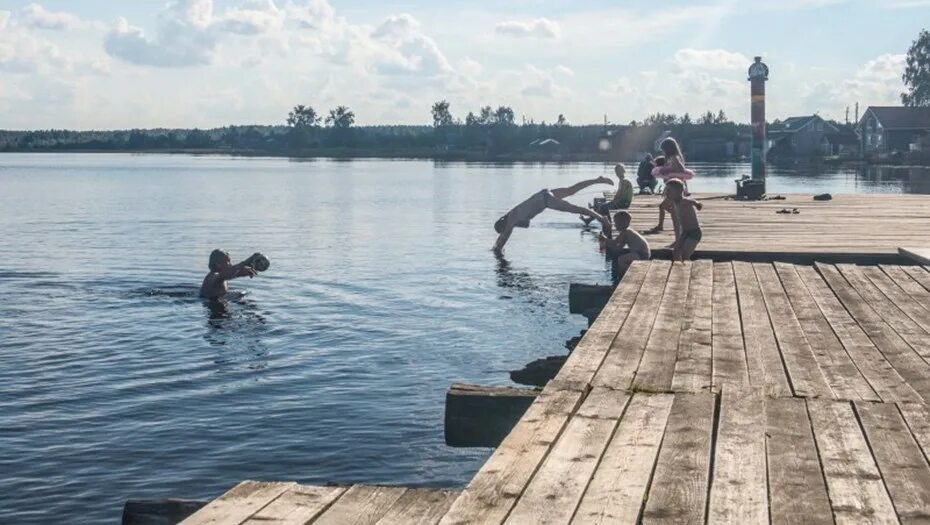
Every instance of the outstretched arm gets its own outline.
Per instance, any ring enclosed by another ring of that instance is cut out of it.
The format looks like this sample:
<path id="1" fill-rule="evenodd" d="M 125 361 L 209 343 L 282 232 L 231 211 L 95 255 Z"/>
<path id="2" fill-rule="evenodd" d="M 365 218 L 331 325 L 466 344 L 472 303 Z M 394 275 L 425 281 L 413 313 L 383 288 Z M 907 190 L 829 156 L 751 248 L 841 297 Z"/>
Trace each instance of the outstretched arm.
<path id="1" fill-rule="evenodd" d="M 512 233 L 514 226 L 510 224 L 507 224 L 499 235 L 493 249 L 495 252 L 500 253 Z"/>
<path id="2" fill-rule="evenodd" d="M 227 270 L 219 273 L 220 279 L 226 281 L 239 277 L 254 277 L 257 273 L 250 265 L 252 261 L 252 257 L 250 257 L 245 260 L 235 265 L 230 266 Z"/>

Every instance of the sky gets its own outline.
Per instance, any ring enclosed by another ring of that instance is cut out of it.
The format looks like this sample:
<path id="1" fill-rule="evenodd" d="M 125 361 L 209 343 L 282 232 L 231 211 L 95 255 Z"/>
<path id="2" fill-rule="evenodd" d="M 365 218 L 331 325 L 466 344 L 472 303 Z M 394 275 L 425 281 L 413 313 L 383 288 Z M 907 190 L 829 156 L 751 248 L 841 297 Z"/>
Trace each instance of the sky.
<path id="1" fill-rule="evenodd" d="M 0 0 L 0 129 L 109 129 L 171 127 L 213 127 L 234 124 L 282 124 L 293 105 L 306 104 L 323 113 L 340 104 L 352 108 L 358 124 L 429 124 L 431 103 L 447 99 L 456 118 L 485 106 L 511 105 L 518 119 L 553 122 L 561 112 L 571 124 L 625 123 L 658 112 L 695 115 L 722 108 L 733 121 L 749 121 L 749 85 L 745 74 L 754 56 L 761 55 L 770 68 L 767 102 L 768 120 L 815 113 L 843 121 L 847 107 L 877 105 L 899 105 L 905 52 L 922 29 L 930 27 L 930 0 L 587 0 L 403 1 L 337 0 L 46 0 L 39 2 Z"/>

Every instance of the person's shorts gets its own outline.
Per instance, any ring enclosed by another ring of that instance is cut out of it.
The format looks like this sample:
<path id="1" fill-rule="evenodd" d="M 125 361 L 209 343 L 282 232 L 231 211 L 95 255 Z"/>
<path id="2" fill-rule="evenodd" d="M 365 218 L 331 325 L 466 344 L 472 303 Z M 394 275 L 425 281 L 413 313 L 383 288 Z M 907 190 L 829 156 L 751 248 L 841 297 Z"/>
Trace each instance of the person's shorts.
<path id="1" fill-rule="evenodd" d="M 499 234 L 502 232 L 507 221 L 512 215 L 517 215 L 513 219 L 517 221 L 514 225 L 514 227 L 529 228 L 531 219 L 543 211 L 549 206 L 550 200 L 553 196 L 551 192 L 547 189 L 543 189 L 533 195 L 506 214 L 502 216 L 495 222 L 494 227 L 495 231 Z"/>

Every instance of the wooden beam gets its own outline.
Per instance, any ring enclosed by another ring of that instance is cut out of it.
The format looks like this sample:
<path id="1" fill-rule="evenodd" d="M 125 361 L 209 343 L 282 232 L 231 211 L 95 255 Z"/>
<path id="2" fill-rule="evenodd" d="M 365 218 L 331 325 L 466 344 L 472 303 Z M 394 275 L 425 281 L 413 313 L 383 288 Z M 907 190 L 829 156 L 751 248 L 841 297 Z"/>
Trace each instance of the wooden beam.
<path id="1" fill-rule="evenodd" d="M 175 499 L 160 499 L 156 500 L 129 500 L 124 504 L 121 525 L 176 525 L 196 512 L 206 505 L 207 501 Z"/>
<path id="2" fill-rule="evenodd" d="M 459 447 L 497 447 L 511 431 L 539 394 L 540 389 L 485 386 L 454 383 L 446 394 L 445 421 L 445 441 L 448 446 Z"/>

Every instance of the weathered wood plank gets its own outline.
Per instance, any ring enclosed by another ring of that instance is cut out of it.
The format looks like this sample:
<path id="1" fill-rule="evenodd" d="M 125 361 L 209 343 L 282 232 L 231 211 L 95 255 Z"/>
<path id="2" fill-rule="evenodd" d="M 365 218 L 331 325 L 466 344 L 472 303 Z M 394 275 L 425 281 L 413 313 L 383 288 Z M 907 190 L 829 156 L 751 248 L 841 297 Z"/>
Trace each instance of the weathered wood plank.
<path id="1" fill-rule="evenodd" d="M 908 273 L 907 267 L 888 265 L 881 265 L 881 268 L 884 272 L 890 278 L 915 301 L 927 310 L 930 310 L 930 291 L 925 288 Z"/>
<path id="2" fill-rule="evenodd" d="M 648 269 L 645 282 L 650 284 L 643 286 L 623 326 L 611 345 L 609 350 L 593 380 L 591 385 L 609 388 L 622 389 L 629 387 L 637 370 L 658 312 L 660 301 L 666 287 L 671 264 L 669 261 L 652 261 Z"/>
<path id="3" fill-rule="evenodd" d="M 664 523 L 703 523 L 708 492 L 711 441 L 715 407 L 715 396 L 708 394 L 676 394 L 667 424 L 665 437 L 660 450 L 642 518 L 643 524 Z"/>
<path id="4" fill-rule="evenodd" d="M 377 525 L 433 525 L 437 523 L 450 507 L 459 492 L 448 490 L 409 489 L 390 507 L 381 519 L 377 521 Z"/>
<path id="5" fill-rule="evenodd" d="M 772 525 L 791 524 L 833 524 L 833 515 L 805 402 L 801 399 L 784 398 L 766 400 L 766 451 L 767 455 L 770 517 Z"/>
<path id="6" fill-rule="evenodd" d="M 926 358 L 930 355 L 930 334 L 911 318 L 908 310 L 925 311 L 899 288 L 877 267 L 864 267 L 853 265 L 844 264 L 836 266 L 847 280 L 884 320 L 891 327 L 919 354 Z"/>
<path id="7" fill-rule="evenodd" d="M 787 376 L 759 284 L 751 264 L 743 262 L 733 262 L 733 268 L 736 281 L 750 381 L 751 386 L 764 388 L 766 393 L 777 396 L 788 396 L 792 395 Z"/>
<path id="8" fill-rule="evenodd" d="M 930 290 L 930 271 L 927 267 L 913 266 L 902 266 L 903 270 L 913 279 L 919 284 L 927 290 Z"/>
<path id="9" fill-rule="evenodd" d="M 869 267 L 857 267 L 862 273 L 884 296 L 886 301 L 898 308 L 897 314 L 904 317 L 907 324 L 913 335 L 909 343 L 925 358 L 930 356 L 930 311 L 925 308 L 909 294 L 899 286 L 879 267 L 873 266 Z"/>
<path id="10" fill-rule="evenodd" d="M 540 390 L 533 388 L 495 387 L 454 383 L 446 393 L 444 424 L 444 436 L 446 445 L 456 447 L 497 447 L 510 432 L 538 395 Z"/>
<path id="11" fill-rule="evenodd" d="M 917 443 L 911 434 L 895 404 L 867 403 L 856 403 L 855 407 L 872 450 L 873 454 L 898 516 L 902 523 L 930 523 L 930 468 Z"/>
<path id="12" fill-rule="evenodd" d="M 930 457 L 930 407 L 923 403 L 898 403 L 898 407 L 902 414 L 910 431 L 923 452 L 925 457 Z"/>
<path id="13" fill-rule="evenodd" d="M 673 394 L 658 394 L 636 393 L 631 400 L 621 420 L 613 438 L 608 445 L 575 514 L 574 523 L 608 524 L 637 523 L 640 515 L 674 398 Z"/>
<path id="14" fill-rule="evenodd" d="M 765 434 L 766 422 L 765 399 L 758 389 L 741 390 L 727 387 L 722 390 L 714 462 L 713 484 L 710 489 L 710 500 L 708 516 L 708 523 L 746 524 L 751 523 L 767 523 L 769 519 L 766 471 L 766 455 Z"/>
<path id="15" fill-rule="evenodd" d="M 776 272 L 782 283 L 805 336 L 824 375 L 836 398 L 854 400 L 881 400 L 860 371 L 835 333 L 809 290 L 801 279 L 796 266 L 782 263 L 775 263 Z"/>
<path id="16" fill-rule="evenodd" d="M 818 265 L 816 270 L 809 267 L 798 267 L 798 271 L 848 352 L 871 385 L 884 401 L 903 401 L 930 400 L 930 383 L 921 369 L 922 359 L 908 347 L 906 343 L 893 333 L 890 327 L 883 325 L 878 315 L 846 281 L 837 269 L 828 265 Z M 833 293 L 821 288 L 821 283 L 825 283 Z M 898 382 L 898 378 L 905 384 L 903 388 Z M 910 392 L 917 393 L 917 400 Z"/>
<path id="17" fill-rule="evenodd" d="M 347 487 L 328 487 L 295 485 L 254 514 L 243 523 L 247 525 L 303 525 L 310 522 L 324 512 L 329 506 L 346 492 Z"/>
<path id="18" fill-rule="evenodd" d="M 562 431 L 571 414 L 575 412 L 584 394 L 580 391 L 546 388 L 529 409 L 513 430 L 495 451 L 456 500 L 442 520 L 442 524 L 491 523 L 503 522 L 530 479 Z"/>
<path id="19" fill-rule="evenodd" d="M 546 524 L 569 523 L 605 448 L 608 443 L 628 401 L 628 394 L 622 391 L 599 388 L 594 388 L 578 411 L 570 420 L 564 431 L 512 510 L 507 523 L 519 524 L 523 523 Z"/>
<path id="20" fill-rule="evenodd" d="M 847 402 L 820 400 L 808 400 L 808 407 L 816 441 L 835 519 L 837 524 L 882 523 L 898 523 L 895 511 L 865 439 L 861 432 L 851 405 Z"/>
<path id="21" fill-rule="evenodd" d="M 599 368 L 618 333 L 623 327 L 651 267 L 651 263 L 647 261 L 636 261 L 630 268 L 619 283 L 607 305 L 576 346 L 555 378 L 567 383 L 590 383 Z M 652 277 L 664 277 L 654 273 Z"/>
<path id="22" fill-rule="evenodd" d="M 833 392 L 828 385 L 800 323 L 789 301 L 786 293 L 772 265 L 758 263 L 753 266 L 774 331 L 795 395 L 803 397 L 834 397 Z"/>
<path id="23" fill-rule="evenodd" d="M 673 391 L 695 392 L 710 389 L 712 385 L 713 362 L 712 345 L 713 287 L 713 263 L 708 260 L 698 260 L 693 262 L 685 311 L 682 318 L 681 335 L 678 346 L 678 361 L 675 368 L 672 384 Z"/>
<path id="24" fill-rule="evenodd" d="M 320 516 L 312 523 L 316 525 L 342 525 L 350 523 L 354 525 L 370 525 L 375 523 L 384 516 L 388 509 L 393 505 L 409 490 L 401 487 L 369 486 L 355 485 L 350 488 Z"/>
<path id="25" fill-rule="evenodd" d="M 632 384 L 634 391 L 663 392 L 670 390 L 676 366 L 677 356 L 689 286 L 691 270 L 691 262 L 686 262 L 672 265 L 654 324 Z"/>
<path id="26" fill-rule="evenodd" d="M 713 367 L 712 384 L 716 389 L 726 385 L 740 386 L 749 384 L 749 375 L 741 323 L 735 280 L 732 263 L 714 263 L 713 283 L 712 336 L 712 355 Z"/>
<path id="27" fill-rule="evenodd" d="M 183 525 L 232 524 L 237 525 L 242 523 L 282 494 L 294 487 L 295 483 L 243 481 L 218 498 L 214 500 L 182 522 Z"/>

